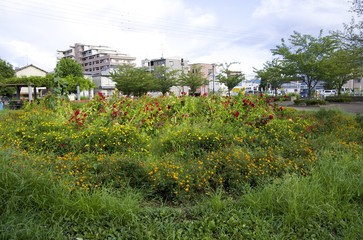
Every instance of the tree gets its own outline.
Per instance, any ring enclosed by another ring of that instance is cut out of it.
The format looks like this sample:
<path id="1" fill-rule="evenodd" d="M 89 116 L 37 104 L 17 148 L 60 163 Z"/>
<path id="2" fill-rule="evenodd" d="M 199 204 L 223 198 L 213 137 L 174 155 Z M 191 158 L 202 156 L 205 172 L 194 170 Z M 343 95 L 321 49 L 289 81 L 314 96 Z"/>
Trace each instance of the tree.
<path id="1" fill-rule="evenodd" d="M 153 74 L 149 72 L 147 68 L 143 67 L 135 67 L 129 64 L 125 64 L 120 66 L 111 74 L 111 78 L 116 84 L 116 88 L 124 94 L 128 95 L 141 96 L 145 94 L 150 91 L 155 91 L 158 87 L 156 80 Z"/>
<path id="2" fill-rule="evenodd" d="M 12 65 L 9 63 L 1 59 L 0 60 L 0 80 L 13 77 L 14 75 L 15 77 L 15 70 L 14 70 Z"/>
<path id="3" fill-rule="evenodd" d="M 343 23 L 344 29 L 343 31 L 334 31 L 332 35 L 338 39 L 340 43 L 340 47 L 350 51 L 354 56 L 357 62 L 358 60 L 363 66 L 363 20 L 356 20 L 353 15 L 350 23 Z M 356 13 L 358 18 L 362 17 L 363 11 L 363 0 L 351 0 L 352 5 L 351 10 Z M 362 56 L 362 57 L 357 59 L 356 56 Z"/>
<path id="4" fill-rule="evenodd" d="M 322 31 L 320 31 L 319 37 L 314 37 L 310 35 L 303 35 L 297 32 L 294 33 L 289 40 L 291 45 L 287 46 L 283 38 L 281 45 L 276 46 L 276 48 L 271 50 L 274 56 L 275 55 L 281 56 L 283 61 L 289 62 L 289 67 L 288 74 L 294 73 L 294 75 L 301 78 L 308 88 L 308 97 L 310 98 L 313 90 L 318 82 L 323 80 L 324 74 L 322 64 L 334 51 L 337 47 L 337 43 L 332 36 L 322 36 Z"/>
<path id="5" fill-rule="evenodd" d="M 1 59 L 0 60 L 0 84 L 2 83 L 3 85 L 6 81 L 6 80 L 15 76 L 15 70 L 14 70 L 12 65 L 9 63 Z M 10 97 L 13 95 L 16 90 L 14 87 L 11 87 L 1 86 L 0 91 L 0 96 L 6 96 Z"/>
<path id="6" fill-rule="evenodd" d="M 159 66 L 154 69 L 153 74 L 156 80 L 157 87 L 157 91 L 161 91 L 164 96 L 167 92 L 169 92 L 171 87 L 176 85 L 178 84 L 178 80 L 177 75 L 179 71 L 177 70 L 169 70 L 167 67 L 163 66 Z"/>
<path id="7" fill-rule="evenodd" d="M 95 85 L 89 80 L 83 77 L 83 70 L 81 65 L 74 60 L 69 58 L 62 58 L 57 64 L 55 69 L 54 78 L 54 82 L 53 91 L 57 92 L 61 94 L 68 93 L 77 93 L 77 86 L 80 86 L 80 90 L 90 89 Z"/>
<path id="8" fill-rule="evenodd" d="M 204 85 L 208 84 L 208 79 L 206 79 L 203 75 L 202 70 L 201 72 L 201 67 L 197 67 L 195 66 L 194 68 L 193 66 L 187 74 L 183 74 L 181 75 L 181 79 L 180 81 L 182 86 L 188 86 L 190 89 L 190 93 L 194 96 L 198 88 Z"/>
<path id="9" fill-rule="evenodd" d="M 260 70 L 254 70 L 257 75 L 261 80 L 265 89 L 266 89 L 268 84 L 273 90 L 274 88 L 275 95 L 277 95 L 277 89 L 280 88 L 283 83 L 288 82 L 294 79 L 294 71 L 293 67 L 290 66 L 288 62 L 275 58 L 270 62 L 268 61 L 264 63 L 264 68 Z"/>
<path id="10" fill-rule="evenodd" d="M 231 71 L 230 68 L 231 64 L 232 65 L 237 63 L 233 62 L 231 63 L 227 63 L 224 65 L 222 65 L 223 69 L 221 73 L 217 75 L 217 78 L 219 82 L 224 84 L 227 86 L 228 92 L 229 97 L 232 89 L 245 79 L 245 75 L 241 72 L 237 71 Z"/>
<path id="11" fill-rule="evenodd" d="M 78 77 L 83 77 L 83 71 L 82 67 L 79 63 L 74 60 L 70 58 L 62 58 L 57 64 L 55 70 L 55 76 L 57 77 L 61 77 L 61 78 L 69 76 Z"/>
<path id="12" fill-rule="evenodd" d="M 357 13 L 359 16 L 363 14 L 363 1 L 361 0 L 353 0 L 351 1 L 352 5 L 352 8 L 351 8 L 353 12 Z"/>
<path id="13" fill-rule="evenodd" d="M 340 95 L 342 86 L 348 81 L 362 76 L 361 54 L 357 55 L 355 51 L 351 51 L 347 49 L 339 49 L 333 53 L 330 57 L 323 62 L 323 66 L 325 69 L 324 74 L 325 72 L 325 79 L 327 79 L 327 83 L 329 87 L 338 90 L 338 95 Z"/>

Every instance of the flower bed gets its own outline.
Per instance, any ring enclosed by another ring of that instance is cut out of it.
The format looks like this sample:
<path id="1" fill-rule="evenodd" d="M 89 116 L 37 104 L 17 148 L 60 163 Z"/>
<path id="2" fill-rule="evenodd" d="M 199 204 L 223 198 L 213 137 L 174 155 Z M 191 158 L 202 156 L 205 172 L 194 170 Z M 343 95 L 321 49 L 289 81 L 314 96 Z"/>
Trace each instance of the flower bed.
<path id="1" fill-rule="evenodd" d="M 137 188 L 149 188 L 152 193 L 167 199 L 186 199 L 201 194 L 207 194 L 219 188 L 237 195 L 246 184 L 253 187 L 263 180 L 280 178 L 287 174 L 308 175 L 316 160 L 317 145 L 313 140 L 320 129 L 319 121 L 311 114 L 298 112 L 292 109 L 285 109 L 269 98 L 260 95 L 247 97 L 241 96 L 229 98 L 212 96 L 190 97 L 161 97 L 157 98 L 143 97 L 138 99 L 113 97 L 109 99 L 99 96 L 75 109 L 70 102 L 59 99 L 47 99 L 36 105 L 28 105 L 18 118 L 6 118 L 1 123 L 1 134 L 0 141 L 10 147 L 15 147 L 30 153 L 47 154 L 48 157 L 40 157 L 29 163 L 37 171 L 52 170 L 55 182 L 60 180 L 71 190 L 81 189 L 92 190 L 108 185 L 117 188 L 128 182 Z"/>

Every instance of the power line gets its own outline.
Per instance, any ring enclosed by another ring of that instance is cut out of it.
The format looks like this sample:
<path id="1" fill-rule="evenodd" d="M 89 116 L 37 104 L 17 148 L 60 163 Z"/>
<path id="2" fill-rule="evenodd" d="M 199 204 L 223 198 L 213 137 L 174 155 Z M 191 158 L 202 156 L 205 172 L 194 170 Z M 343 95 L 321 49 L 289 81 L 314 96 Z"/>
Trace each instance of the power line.
<path id="1" fill-rule="evenodd" d="M 191 29 L 189 25 L 168 19 L 156 18 L 149 16 L 125 13 L 126 12 L 117 13 L 116 10 L 112 10 L 112 14 L 108 13 L 110 17 L 105 18 L 101 12 L 92 13 L 92 18 L 89 17 L 89 13 L 95 10 L 85 6 L 72 4 L 68 4 L 62 7 L 57 6 L 49 8 L 44 5 L 41 5 L 34 8 L 32 3 L 26 4 L 28 2 L 25 2 L 2 0 L 14 6 L 0 4 L 3 7 L 14 12 L 36 17 L 49 19 L 57 21 L 83 24 L 81 25 L 98 26 L 104 28 L 110 28 L 133 32 L 147 32 L 151 29 L 156 29 L 162 32 L 169 32 L 174 34 L 192 36 L 189 34 L 193 34 L 193 37 L 223 39 L 229 39 L 237 37 L 241 35 L 241 33 L 237 31 L 231 31 L 225 28 L 207 27 Z M 66 11 L 72 17 L 64 17 L 60 10 Z M 120 24 L 110 24 L 107 19 Z M 157 23 L 149 21 L 146 19 L 156 19 Z M 25 12 L 23 7 L 28 7 Z"/>

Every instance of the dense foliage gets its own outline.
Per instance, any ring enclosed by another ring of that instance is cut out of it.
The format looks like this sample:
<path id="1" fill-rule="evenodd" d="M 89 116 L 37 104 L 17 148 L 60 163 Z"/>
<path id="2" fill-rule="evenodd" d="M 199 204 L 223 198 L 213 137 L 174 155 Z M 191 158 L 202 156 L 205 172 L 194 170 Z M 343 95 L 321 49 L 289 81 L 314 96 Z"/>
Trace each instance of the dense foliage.
<path id="1" fill-rule="evenodd" d="M 116 84 L 116 88 L 121 92 L 126 95 L 131 96 L 131 95 L 136 96 L 141 96 L 145 94 L 150 91 L 154 91 L 158 89 L 158 85 L 154 76 L 146 67 L 136 67 L 130 64 L 121 65 L 111 73 L 111 78 Z"/>
<path id="2" fill-rule="evenodd" d="M 231 71 L 230 68 L 231 64 L 232 65 L 237 63 L 233 62 L 231 63 L 227 63 L 223 65 L 222 64 L 223 69 L 220 74 L 217 75 L 217 77 L 218 81 L 226 86 L 228 90 L 228 96 L 231 96 L 231 90 L 244 80 L 245 80 L 245 76 L 242 72 L 238 71 L 239 72 L 233 71 Z"/>
<path id="3" fill-rule="evenodd" d="M 75 60 L 70 58 L 62 58 L 57 64 L 54 71 L 54 75 L 50 75 L 52 79 L 52 90 L 54 93 L 63 95 L 64 94 L 77 93 L 77 86 L 79 86 L 80 90 L 87 90 L 96 86 L 88 79 L 84 77 L 83 72 L 82 66 Z"/>
<path id="4" fill-rule="evenodd" d="M 206 79 L 201 69 L 201 67 L 197 67 L 193 66 L 186 74 L 182 73 L 180 81 L 181 86 L 185 86 L 189 87 L 189 91 L 191 95 L 194 95 L 199 87 L 201 87 L 204 85 L 208 84 L 208 79 Z"/>
<path id="5" fill-rule="evenodd" d="M 360 238 L 362 234 L 362 140 L 362 119 L 334 111 L 302 112 L 280 107 L 274 99 L 257 96 L 229 98 L 217 97 L 143 97 L 136 99 L 127 97 L 106 99 L 102 94 L 84 105 L 75 105 L 63 99 L 50 96 L 38 104 L 27 105 L 23 110 L 0 113 L 0 238 L 11 239 L 51 238 L 56 239 L 78 238 L 91 239 L 186 239 L 207 239 L 328 238 Z"/>
<path id="6" fill-rule="evenodd" d="M 3 86 L 8 83 L 6 81 L 6 80 L 15 76 L 15 71 L 13 68 L 13 66 L 9 63 L 1 59 L 0 60 L 0 96 L 10 96 L 15 90 L 15 88 L 13 87 L 9 87 Z"/>

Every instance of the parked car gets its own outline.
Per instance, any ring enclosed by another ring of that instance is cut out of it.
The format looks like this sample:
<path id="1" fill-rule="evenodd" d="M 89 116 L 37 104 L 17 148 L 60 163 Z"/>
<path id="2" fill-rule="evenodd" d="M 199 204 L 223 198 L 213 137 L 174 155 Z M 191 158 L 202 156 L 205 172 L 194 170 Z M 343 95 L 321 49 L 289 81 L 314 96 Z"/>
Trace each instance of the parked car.
<path id="1" fill-rule="evenodd" d="M 249 89 L 250 90 L 246 90 L 244 94 L 245 94 L 245 96 L 257 94 L 260 93 L 258 91 Z"/>
<path id="2" fill-rule="evenodd" d="M 335 90 L 324 90 L 322 93 L 322 94 L 324 98 L 328 96 L 333 96 L 337 95 L 337 91 Z"/>
<path id="3" fill-rule="evenodd" d="M 300 98 L 307 98 L 308 96 L 308 89 L 301 89 L 300 92 Z"/>

